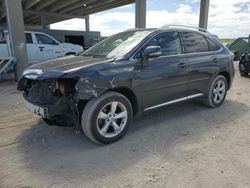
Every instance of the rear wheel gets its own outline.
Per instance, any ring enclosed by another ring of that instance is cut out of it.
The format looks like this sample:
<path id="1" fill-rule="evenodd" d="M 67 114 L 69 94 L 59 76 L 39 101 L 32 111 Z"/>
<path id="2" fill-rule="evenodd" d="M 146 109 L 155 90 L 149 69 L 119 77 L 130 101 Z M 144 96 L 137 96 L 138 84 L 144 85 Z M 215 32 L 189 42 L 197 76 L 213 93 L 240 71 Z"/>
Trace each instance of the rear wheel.
<path id="1" fill-rule="evenodd" d="M 224 101 L 226 97 L 228 88 L 228 84 L 226 79 L 225 77 L 221 75 L 217 75 L 210 86 L 208 95 L 204 101 L 207 106 L 214 108 L 219 107 Z"/>
<path id="2" fill-rule="evenodd" d="M 128 128 L 131 123 L 133 117 L 132 108 L 130 101 L 124 96 L 116 92 L 107 92 L 98 98 L 94 98 L 89 101 L 86 105 L 83 111 L 82 116 L 82 127 L 83 131 L 87 137 L 96 143 L 107 144 L 118 140 L 124 135 Z"/>

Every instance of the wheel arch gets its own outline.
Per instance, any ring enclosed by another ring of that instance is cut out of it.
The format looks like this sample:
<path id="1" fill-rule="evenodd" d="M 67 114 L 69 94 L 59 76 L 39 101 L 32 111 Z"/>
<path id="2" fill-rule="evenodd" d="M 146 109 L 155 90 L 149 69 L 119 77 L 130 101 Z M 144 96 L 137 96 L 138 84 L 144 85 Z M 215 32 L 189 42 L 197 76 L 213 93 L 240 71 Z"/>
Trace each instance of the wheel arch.
<path id="1" fill-rule="evenodd" d="M 73 52 L 67 52 L 65 55 L 65 56 L 70 55 L 75 55 L 77 53 Z"/>
<path id="2" fill-rule="evenodd" d="M 231 84 L 231 80 L 230 75 L 228 72 L 224 71 L 220 72 L 219 71 L 218 75 L 221 75 L 225 77 L 227 81 L 228 87 L 229 90 Z"/>
<path id="3" fill-rule="evenodd" d="M 133 113 L 135 116 L 138 112 L 139 111 L 138 100 L 135 94 L 130 88 L 126 87 L 119 87 L 115 88 L 112 88 L 105 91 L 112 91 L 117 92 L 123 95 L 128 98 L 128 99 L 131 103 L 133 111 Z"/>

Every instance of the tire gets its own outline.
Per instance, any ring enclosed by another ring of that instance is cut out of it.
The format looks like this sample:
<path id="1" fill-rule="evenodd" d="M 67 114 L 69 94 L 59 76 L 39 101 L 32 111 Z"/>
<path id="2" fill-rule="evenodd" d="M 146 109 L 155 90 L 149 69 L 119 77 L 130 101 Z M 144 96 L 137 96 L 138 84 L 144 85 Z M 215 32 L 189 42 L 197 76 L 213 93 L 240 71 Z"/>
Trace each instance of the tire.
<path id="1" fill-rule="evenodd" d="M 226 79 L 225 77 L 221 75 L 217 75 L 210 85 L 209 92 L 205 100 L 204 101 L 205 105 L 210 106 L 208 107 L 214 108 L 219 107 L 224 101 L 226 97 L 228 88 L 228 84 Z M 223 88 L 224 85 L 224 90 Z"/>
<path id="2" fill-rule="evenodd" d="M 74 55 L 76 55 L 76 53 L 72 52 L 68 52 L 70 53 L 65 54 L 65 56 Z"/>
<path id="3" fill-rule="evenodd" d="M 248 74 L 249 73 L 245 72 L 240 71 L 240 75 L 244 77 L 248 76 Z"/>
<path id="4" fill-rule="evenodd" d="M 42 118 L 45 123 L 50 126 L 55 126 L 59 124 L 55 122 L 57 121 L 46 119 L 47 118 Z"/>
<path id="5" fill-rule="evenodd" d="M 248 71 L 247 73 L 246 71 L 243 64 L 240 62 L 239 63 L 239 68 L 240 74 L 241 76 L 246 77 L 248 75 Z"/>
<path id="6" fill-rule="evenodd" d="M 132 121 L 133 117 L 133 112 L 131 104 L 129 100 L 124 96 L 119 93 L 115 92 L 107 92 L 100 96 L 101 97 L 91 99 L 86 105 L 82 113 L 82 117 L 81 124 L 83 131 L 88 138 L 94 142 L 98 144 L 108 144 L 116 141 L 120 139 L 124 135 Z"/>

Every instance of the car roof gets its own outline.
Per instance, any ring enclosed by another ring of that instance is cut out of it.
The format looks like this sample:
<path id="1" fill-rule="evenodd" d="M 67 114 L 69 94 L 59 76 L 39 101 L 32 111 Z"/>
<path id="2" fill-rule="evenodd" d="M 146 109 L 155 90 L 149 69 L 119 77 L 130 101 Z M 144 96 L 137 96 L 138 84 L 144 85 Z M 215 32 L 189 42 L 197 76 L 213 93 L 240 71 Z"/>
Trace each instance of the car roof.
<path id="1" fill-rule="evenodd" d="M 137 28 L 129 29 L 123 32 L 132 31 L 152 31 L 152 33 L 155 32 L 173 31 L 186 32 L 193 32 L 200 33 L 200 34 L 215 38 L 219 39 L 218 38 L 218 36 L 213 34 L 202 28 L 198 28 L 190 26 L 182 26 L 176 25 L 178 26 L 173 26 L 169 25 L 171 26 L 164 26 L 160 28 Z"/>

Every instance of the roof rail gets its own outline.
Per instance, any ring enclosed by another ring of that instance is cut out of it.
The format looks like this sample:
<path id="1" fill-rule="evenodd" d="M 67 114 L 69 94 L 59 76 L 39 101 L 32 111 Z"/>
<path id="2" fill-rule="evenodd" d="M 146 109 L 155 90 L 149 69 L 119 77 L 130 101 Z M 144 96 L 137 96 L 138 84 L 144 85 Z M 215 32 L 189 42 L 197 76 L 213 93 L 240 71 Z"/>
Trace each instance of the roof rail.
<path id="1" fill-rule="evenodd" d="M 211 34 L 209 31 L 203 28 L 196 27 L 192 26 L 180 25 L 163 25 L 165 26 L 160 27 L 164 29 L 165 27 L 165 29 L 173 27 L 174 28 L 175 27 L 182 28 L 186 28 L 195 29 L 206 33 Z"/>

